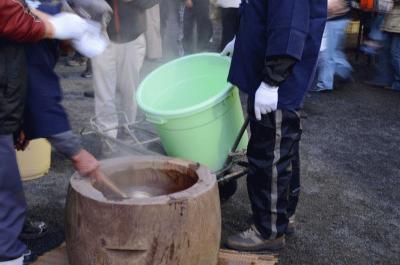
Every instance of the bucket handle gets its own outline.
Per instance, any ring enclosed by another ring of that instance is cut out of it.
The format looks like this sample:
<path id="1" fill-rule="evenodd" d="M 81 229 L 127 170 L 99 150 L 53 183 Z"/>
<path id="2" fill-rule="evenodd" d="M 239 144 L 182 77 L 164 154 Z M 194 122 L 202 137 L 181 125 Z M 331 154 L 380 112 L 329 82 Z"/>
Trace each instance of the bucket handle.
<path id="1" fill-rule="evenodd" d="M 154 116 L 146 115 L 146 120 L 151 123 L 158 125 L 162 125 L 166 123 L 167 122 L 166 120 L 159 117 Z"/>

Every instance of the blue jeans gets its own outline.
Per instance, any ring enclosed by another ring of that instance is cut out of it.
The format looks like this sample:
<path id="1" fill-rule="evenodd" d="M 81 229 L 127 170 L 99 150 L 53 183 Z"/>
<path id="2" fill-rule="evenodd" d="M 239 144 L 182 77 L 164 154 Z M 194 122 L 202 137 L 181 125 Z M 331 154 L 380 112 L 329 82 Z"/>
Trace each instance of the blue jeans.
<path id="1" fill-rule="evenodd" d="M 15 259 L 21 257 L 27 248 L 18 238 L 23 226 L 25 218 L 26 204 L 21 180 L 17 164 L 12 135 L 0 135 L 0 262 Z"/>
<path id="2" fill-rule="evenodd" d="M 394 72 L 394 80 L 392 86 L 393 90 L 399 90 L 400 92 L 400 34 L 394 33 L 392 33 L 391 36 L 391 51 L 390 49 L 391 55 L 391 62 Z"/>
<path id="3" fill-rule="evenodd" d="M 400 34 L 394 33 L 386 33 L 386 40 L 382 49 L 377 58 L 378 62 L 375 67 L 375 76 L 371 81 L 382 86 L 391 86 L 395 90 L 400 90 Z"/>
<path id="4" fill-rule="evenodd" d="M 381 31 L 381 27 L 383 23 L 384 19 L 384 15 L 378 15 L 374 20 L 371 26 L 371 28 L 370 32 L 368 36 L 369 38 L 375 41 L 385 41 L 387 36 L 386 35 L 385 33 Z"/>
<path id="5" fill-rule="evenodd" d="M 324 34 L 327 39 L 327 44 L 325 50 L 321 51 L 319 55 L 317 70 L 317 80 L 316 89 L 333 89 L 334 76 L 336 74 L 345 79 L 349 78 L 352 71 L 352 67 L 347 60 L 346 56 L 343 51 L 346 34 L 346 28 L 348 24 L 348 19 L 343 19 L 339 20 L 327 21 L 325 29 Z"/>

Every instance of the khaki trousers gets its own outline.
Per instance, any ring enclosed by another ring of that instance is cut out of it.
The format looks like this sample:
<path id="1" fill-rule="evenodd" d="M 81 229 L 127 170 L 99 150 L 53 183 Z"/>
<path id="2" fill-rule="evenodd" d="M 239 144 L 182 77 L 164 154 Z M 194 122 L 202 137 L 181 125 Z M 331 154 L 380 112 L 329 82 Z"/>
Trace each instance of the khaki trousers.
<path id="1" fill-rule="evenodd" d="M 127 114 L 128 122 L 134 122 L 136 117 L 137 109 L 136 98 L 136 89 L 140 81 L 139 74 L 144 60 L 146 49 L 146 42 L 143 34 L 131 42 L 121 44 L 115 43 L 111 43 L 104 53 L 92 59 L 93 75 L 93 80 L 95 96 L 95 111 L 97 118 L 97 125 L 103 129 L 113 128 L 117 126 L 119 121 L 116 112 L 121 111 Z M 117 137 L 117 130 L 112 130 L 106 133 L 112 137 Z"/>
<path id="2" fill-rule="evenodd" d="M 145 33 L 147 50 L 146 56 L 150 59 L 157 59 L 162 57 L 162 40 L 160 30 L 160 5 L 156 5 L 151 8 L 146 10 L 147 30 Z"/>

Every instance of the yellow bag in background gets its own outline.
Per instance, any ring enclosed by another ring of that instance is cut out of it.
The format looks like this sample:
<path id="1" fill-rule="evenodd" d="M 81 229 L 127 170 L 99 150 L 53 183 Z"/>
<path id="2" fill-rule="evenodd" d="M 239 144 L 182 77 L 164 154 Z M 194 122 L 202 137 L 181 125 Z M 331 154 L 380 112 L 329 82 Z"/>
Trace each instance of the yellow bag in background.
<path id="1" fill-rule="evenodd" d="M 39 178 L 47 174 L 50 168 L 51 160 L 51 146 L 46 139 L 42 139 L 31 140 L 25 151 L 17 151 L 17 159 L 18 165 L 22 180 L 30 180 Z"/>

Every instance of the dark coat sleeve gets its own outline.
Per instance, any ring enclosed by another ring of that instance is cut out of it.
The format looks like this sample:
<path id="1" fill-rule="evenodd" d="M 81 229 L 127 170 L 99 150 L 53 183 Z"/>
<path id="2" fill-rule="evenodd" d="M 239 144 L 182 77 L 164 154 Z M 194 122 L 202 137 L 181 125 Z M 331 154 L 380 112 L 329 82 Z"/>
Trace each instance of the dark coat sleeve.
<path id="1" fill-rule="evenodd" d="M 288 0 L 283 0 L 279 1 L 269 1 L 268 8 L 267 31 L 268 41 L 264 70 L 263 69 L 264 81 L 268 84 L 274 86 L 279 86 L 290 74 L 295 63 L 301 59 L 308 32 L 310 12 L 309 0 L 298 0 L 294 1 Z"/>
<path id="2" fill-rule="evenodd" d="M 45 34 L 45 26 L 43 22 L 33 15 L 25 5 L 24 1 L 14 0 L 0 0 L 0 36 L 14 41 L 23 42 L 35 42 L 43 38 Z"/>
<path id="3" fill-rule="evenodd" d="M 291 56 L 298 60 L 301 60 L 304 47 L 309 30 L 310 10 L 310 0 L 279 0 L 274 1 L 268 1 L 267 30 L 268 42 L 266 53 L 266 57 L 285 56 Z"/>
<path id="4" fill-rule="evenodd" d="M 263 81 L 269 85 L 274 86 L 278 86 L 287 79 L 292 72 L 293 67 L 297 61 L 295 58 L 288 56 L 278 56 L 276 57 L 270 57 L 266 58 L 263 73 L 264 77 Z"/>

